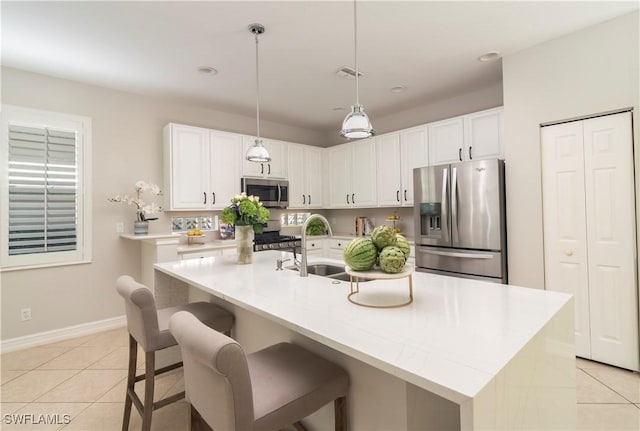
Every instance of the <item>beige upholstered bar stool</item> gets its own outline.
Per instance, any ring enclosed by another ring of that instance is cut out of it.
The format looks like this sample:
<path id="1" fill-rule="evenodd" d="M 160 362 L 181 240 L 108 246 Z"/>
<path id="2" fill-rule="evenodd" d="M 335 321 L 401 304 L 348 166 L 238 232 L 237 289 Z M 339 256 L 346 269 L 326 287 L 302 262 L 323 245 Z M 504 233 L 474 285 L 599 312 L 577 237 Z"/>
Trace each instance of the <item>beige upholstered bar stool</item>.
<path id="1" fill-rule="evenodd" d="M 176 345 L 176 341 L 169 331 L 168 327 L 169 319 L 175 312 L 182 311 L 201 322 L 208 327 L 229 335 L 233 324 L 233 315 L 215 304 L 204 302 L 191 303 L 157 310 L 152 292 L 148 287 L 136 282 L 131 276 L 121 276 L 116 283 L 117 292 L 125 299 L 125 304 L 129 337 L 129 362 L 126 395 L 122 431 L 128 431 L 132 402 L 142 417 L 142 431 L 149 431 L 151 427 L 152 411 L 184 398 L 184 391 L 153 403 L 155 376 L 183 366 L 181 362 L 155 370 L 155 352 Z M 137 350 L 139 344 L 145 353 L 145 374 L 136 376 Z M 135 383 L 145 379 L 144 404 L 134 390 Z"/>
<path id="2" fill-rule="evenodd" d="M 347 427 L 346 396 L 350 378 L 342 368 L 294 344 L 281 343 L 248 355 L 235 340 L 208 328 L 188 313 L 178 312 L 170 318 L 170 330 L 180 345 L 183 357 L 186 394 L 190 407 L 190 427 L 192 431 L 216 430 L 221 431 L 278 430 L 292 424 L 299 430 L 305 429 L 299 421 L 334 400 L 336 430 L 345 431 Z"/>

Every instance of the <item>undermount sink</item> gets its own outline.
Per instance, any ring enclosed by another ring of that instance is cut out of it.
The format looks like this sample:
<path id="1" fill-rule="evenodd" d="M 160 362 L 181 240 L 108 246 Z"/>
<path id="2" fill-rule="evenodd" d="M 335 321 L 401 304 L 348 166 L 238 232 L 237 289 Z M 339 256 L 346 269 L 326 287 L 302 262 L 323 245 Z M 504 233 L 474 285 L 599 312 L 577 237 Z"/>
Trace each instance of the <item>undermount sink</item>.
<path id="1" fill-rule="evenodd" d="M 307 266 L 307 270 L 308 274 L 312 274 L 329 278 L 336 280 L 349 281 L 350 279 L 349 275 L 345 272 L 344 266 L 335 265 L 318 263 L 319 264 L 311 264 Z M 288 266 L 287 269 L 294 270 L 298 270 L 297 266 Z M 368 280 L 360 280 L 360 282 L 364 282 Z"/>

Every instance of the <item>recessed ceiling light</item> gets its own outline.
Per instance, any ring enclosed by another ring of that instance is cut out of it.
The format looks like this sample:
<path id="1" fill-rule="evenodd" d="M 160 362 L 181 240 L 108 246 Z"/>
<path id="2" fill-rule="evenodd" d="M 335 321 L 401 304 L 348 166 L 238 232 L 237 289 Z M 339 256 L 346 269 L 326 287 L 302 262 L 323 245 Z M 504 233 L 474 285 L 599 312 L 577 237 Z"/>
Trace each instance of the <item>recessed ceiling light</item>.
<path id="1" fill-rule="evenodd" d="M 203 66 L 198 68 L 198 72 L 204 74 L 212 75 L 216 75 L 218 72 L 218 70 L 212 67 L 208 66 Z"/>
<path id="2" fill-rule="evenodd" d="M 390 92 L 395 93 L 395 94 L 402 93 L 405 91 L 406 91 L 406 87 L 402 85 L 397 85 L 390 88 Z"/>
<path id="3" fill-rule="evenodd" d="M 494 61 L 500 58 L 501 57 L 501 53 L 497 52 L 488 52 L 478 57 L 478 61 L 483 62 L 487 62 Z"/>

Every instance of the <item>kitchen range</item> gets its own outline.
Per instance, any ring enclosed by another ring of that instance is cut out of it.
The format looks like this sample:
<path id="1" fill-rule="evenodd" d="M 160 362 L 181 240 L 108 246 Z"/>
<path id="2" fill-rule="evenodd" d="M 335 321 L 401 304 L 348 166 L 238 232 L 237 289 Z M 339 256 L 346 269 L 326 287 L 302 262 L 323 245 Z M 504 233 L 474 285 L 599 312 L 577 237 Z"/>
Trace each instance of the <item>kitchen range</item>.
<path id="1" fill-rule="evenodd" d="M 504 160 L 493 159 L 418 168 L 414 168 L 414 211 L 416 258 L 417 271 L 429 272 L 460 277 L 507 283 L 505 199 L 504 182 Z"/>
<path id="2" fill-rule="evenodd" d="M 294 248 L 296 252 L 300 252 L 301 239 L 293 236 L 280 235 L 280 221 L 270 220 L 264 225 L 263 232 L 254 236 L 254 251 L 275 250 L 292 251 Z"/>

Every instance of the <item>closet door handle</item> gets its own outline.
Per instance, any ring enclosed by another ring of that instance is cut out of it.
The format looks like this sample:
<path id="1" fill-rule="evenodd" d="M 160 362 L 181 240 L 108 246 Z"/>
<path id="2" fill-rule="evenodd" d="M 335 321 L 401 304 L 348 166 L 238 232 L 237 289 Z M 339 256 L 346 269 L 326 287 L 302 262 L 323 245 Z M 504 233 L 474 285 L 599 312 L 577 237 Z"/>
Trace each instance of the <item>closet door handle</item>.
<path id="1" fill-rule="evenodd" d="M 462 161 L 462 148 L 459 148 L 459 161 Z"/>

